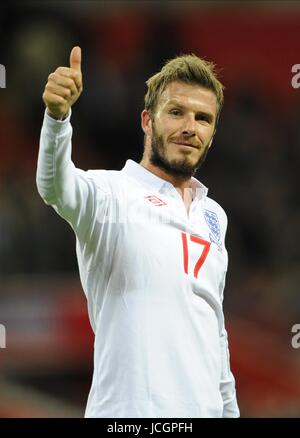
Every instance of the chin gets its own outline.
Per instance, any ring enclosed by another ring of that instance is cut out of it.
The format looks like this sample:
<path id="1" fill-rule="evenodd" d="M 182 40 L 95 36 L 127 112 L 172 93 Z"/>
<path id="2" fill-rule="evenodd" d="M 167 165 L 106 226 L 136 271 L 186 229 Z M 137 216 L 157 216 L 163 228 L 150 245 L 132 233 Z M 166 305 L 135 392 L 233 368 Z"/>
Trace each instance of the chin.
<path id="1" fill-rule="evenodd" d="M 187 162 L 190 164 L 197 163 L 199 157 L 193 157 L 194 154 L 190 153 L 179 153 L 174 155 L 176 156 L 170 157 L 171 162 L 172 161 L 174 160 L 177 161 L 181 161 L 187 163 Z"/>

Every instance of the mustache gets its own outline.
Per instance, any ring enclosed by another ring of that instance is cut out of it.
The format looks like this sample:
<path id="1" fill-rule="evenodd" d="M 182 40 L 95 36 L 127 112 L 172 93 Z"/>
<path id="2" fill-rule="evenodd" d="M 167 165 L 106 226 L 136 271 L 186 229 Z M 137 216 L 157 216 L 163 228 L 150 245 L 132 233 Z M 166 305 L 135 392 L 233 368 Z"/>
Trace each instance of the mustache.
<path id="1" fill-rule="evenodd" d="M 171 139 L 169 140 L 172 142 L 178 144 L 182 144 L 191 146 L 199 149 L 201 146 L 202 145 L 198 142 L 194 140 L 190 139 L 188 139 L 180 137 L 181 138 Z"/>

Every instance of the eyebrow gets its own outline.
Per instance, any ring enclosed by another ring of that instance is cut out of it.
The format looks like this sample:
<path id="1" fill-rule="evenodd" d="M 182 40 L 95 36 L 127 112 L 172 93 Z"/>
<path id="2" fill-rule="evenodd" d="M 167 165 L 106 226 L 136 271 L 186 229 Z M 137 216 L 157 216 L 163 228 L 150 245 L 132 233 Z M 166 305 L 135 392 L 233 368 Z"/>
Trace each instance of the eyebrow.
<path id="1" fill-rule="evenodd" d="M 180 103 L 175 99 L 171 99 L 167 104 L 167 106 L 171 106 L 174 105 L 179 108 L 181 109 L 185 109 L 188 108 L 184 105 Z M 204 111 L 197 111 L 196 113 L 196 117 L 198 115 L 202 115 L 206 116 L 209 120 L 211 123 L 214 119 L 214 117 L 212 113 Z"/>

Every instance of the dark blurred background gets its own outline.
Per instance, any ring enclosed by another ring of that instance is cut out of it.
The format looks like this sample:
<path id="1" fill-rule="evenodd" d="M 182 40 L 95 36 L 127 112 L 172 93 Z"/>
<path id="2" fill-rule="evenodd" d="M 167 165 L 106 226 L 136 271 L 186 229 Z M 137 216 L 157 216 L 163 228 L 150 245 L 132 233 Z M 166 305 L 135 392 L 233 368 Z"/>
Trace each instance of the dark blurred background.
<path id="1" fill-rule="evenodd" d="M 300 63 L 300 2 L 170 2 L 59 1 L 11 2 L 1 4 L 0 21 L 0 63 L 6 67 L 6 88 L 0 89 L 0 323 L 6 327 L 6 348 L 0 348 L 0 417 L 79 417 L 83 415 L 92 375 L 92 350 L 93 338 L 87 317 L 86 301 L 80 285 L 75 252 L 75 239 L 72 229 L 38 196 L 35 179 L 39 137 L 44 111 L 41 95 L 49 73 L 61 65 L 69 65 L 69 52 L 74 45 L 82 46 L 84 91 L 73 109 L 73 162 L 82 169 L 96 168 L 121 169 L 128 158 L 141 160 L 143 144 L 140 116 L 148 77 L 159 70 L 165 60 L 181 53 L 194 53 L 217 64 L 221 80 L 226 86 L 225 103 L 214 145 L 197 176 L 209 189 L 209 195 L 223 206 L 228 215 L 227 247 L 230 258 L 224 305 L 230 344 L 232 368 L 236 377 L 238 399 L 242 417 L 300 417 L 300 350 L 291 347 L 292 326 L 300 322 L 300 245 L 299 236 L 300 214 L 299 174 L 300 156 L 300 90 L 292 87 L 292 65 Z"/>

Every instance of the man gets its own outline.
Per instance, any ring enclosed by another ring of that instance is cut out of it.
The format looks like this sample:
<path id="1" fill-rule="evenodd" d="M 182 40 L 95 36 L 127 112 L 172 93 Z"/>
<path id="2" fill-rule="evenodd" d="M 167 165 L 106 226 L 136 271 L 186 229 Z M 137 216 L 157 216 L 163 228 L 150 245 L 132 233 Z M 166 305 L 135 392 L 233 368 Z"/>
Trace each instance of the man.
<path id="1" fill-rule="evenodd" d="M 145 108 L 141 116 L 142 128 L 145 134 L 143 158 L 139 164 L 129 159 L 121 171 L 91 170 L 86 172 L 76 168 L 71 160 L 71 107 L 82 93 L 81 48 L 74 47 L 70 56 L 70 67 L 60 67 L 50 75 L 43 95 L 46 111 L 41 135 L 37 174 L 37 184 L 40 195 L 71 225 L 76 235 L 76 246 L 81 282 L 87 298 L 90 321 L 95 334 L 94 371 L 85 417 L 239 417 L 234 379 L 230 370 L 228 347 L 222 307 L 223 293 L 227 264 L 227 254 L 224 243 L 227 221 L 224 210 L 207 196 L 207 188 L 193 176 L 211 146 L 223 100 L 223 87 L 214 74 L 213 65 L 191 55 L 176 58 L 165 64 L 162 70 L 147 81 L 148 91 L 145 97 Z M 121 133 L 116 130 L 112 141 L 122 143 Z"/>

